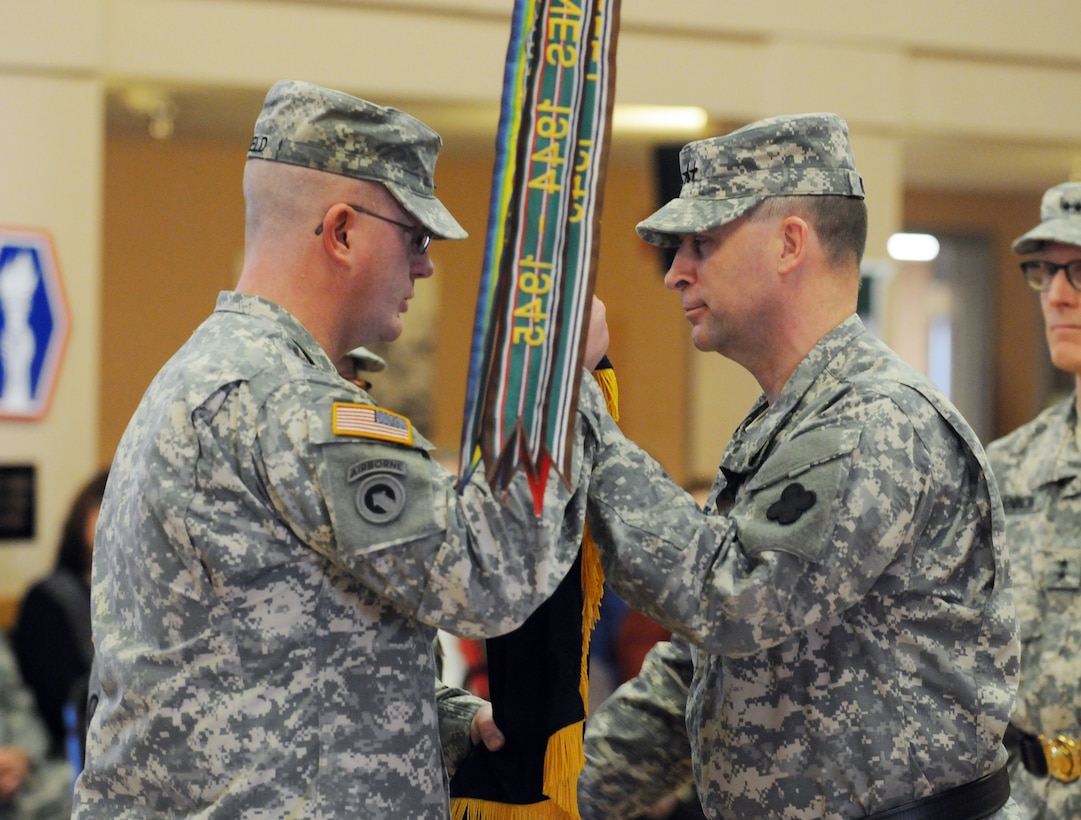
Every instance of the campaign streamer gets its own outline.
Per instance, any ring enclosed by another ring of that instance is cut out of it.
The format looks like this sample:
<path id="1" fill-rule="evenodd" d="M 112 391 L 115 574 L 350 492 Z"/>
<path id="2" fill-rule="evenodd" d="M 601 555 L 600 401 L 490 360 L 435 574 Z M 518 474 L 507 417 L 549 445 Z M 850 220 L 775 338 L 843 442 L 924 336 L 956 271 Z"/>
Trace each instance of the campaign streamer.
<path id="1" fill-rule="evenodd" d="M 598 249 L 601 196 L 609 138 L 619 0 L 516 0 L 506 65 L 484 264 L 475 322 L 462 439 L 461 477 L 464 482 L 481 464 L 491 489 L 501 495 L 520 469 L 527 473 L 538 515 L 551 468 L 567 477 Z M 554 594 L 517 630 L 485 642 L 490 700 L 495 720 L 507 739 L 505 748 L 495 753 L 477 745 L 451 778 L 452 820 L 579 820 L 576 784 L 584 763 L 582 738 L 588 700 L 588 649 L 603 590 L 603 569 L 587 528 L 577 560 Z M 615 381 L 606 360 L 595 372 L 613 416 L 617 417 Z"/>
<path id="2" fill-rule="evenodd" d="M 618 0 L 518 0 L 515 6 L 506 68 L 484 264 L 475 322 L 462 439 L 462 478 L 483 464 L 485 477 L 496 492 L 504 490 L 520 468 L 528 474 L 538 513 L 551 467 L 566 475 L 596 265 L 601 191 L 609 139 Z"/>

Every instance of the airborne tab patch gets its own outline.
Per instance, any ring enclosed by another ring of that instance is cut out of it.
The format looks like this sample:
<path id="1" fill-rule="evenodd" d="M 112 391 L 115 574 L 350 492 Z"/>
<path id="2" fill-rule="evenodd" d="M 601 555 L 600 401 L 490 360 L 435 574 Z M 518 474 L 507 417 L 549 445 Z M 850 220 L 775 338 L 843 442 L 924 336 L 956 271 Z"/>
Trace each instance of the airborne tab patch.
<path id="1" fill-rule="evenodd" d="M 414 440 L 412 425 L 408 418 L 372 405 L 340 402 L 335 402 L 332 407 L 332 429 L 335 435 L 343 435 L 380 440 L 412 445 Z"/>

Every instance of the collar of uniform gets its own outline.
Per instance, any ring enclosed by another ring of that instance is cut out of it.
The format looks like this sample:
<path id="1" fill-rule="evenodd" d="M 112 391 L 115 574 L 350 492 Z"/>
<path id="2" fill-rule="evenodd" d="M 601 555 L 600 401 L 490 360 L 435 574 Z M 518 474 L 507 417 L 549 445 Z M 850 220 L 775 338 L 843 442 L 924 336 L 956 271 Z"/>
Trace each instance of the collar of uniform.
<path id="1" fill-rule="evenodd" d="M 778 430 L 783 427 L 789 417 L 837 353 L 848 348 L 856 337 L 866 331 L 862 320 L 855 313 L 824 336 L 801 361 L 784 386 L 777 400 L 772 406 L 767 403 L 764 396 L 760 396 L 732 437 L 722 459 L 724 469 L 743 474 L 758 468 Z"/>
<path id="2" fill-rule="evenodd" d="M 1078 443 L 1078 415 L 1075 395 L 1071 394 L 1069 398 L 1059 403 L 1059 407 L 1054 408 L 1054 417 L 1050 426 L 1048 441 L 1054 442 L 1055 451 L 1051 457 L 1043 461 L 1046 466 L 1047 472 L 1045 476 L 1041 476 L 1040 484 L 1049 483 L 1061 483 L 1068 486 L 1063 490 L 1065 495 L 1081 495 L 1081 448 Z"/>
<path id="3" fill-rule="evenodd" d="M 303 324 L 284 308 L 277 304 L 260 296 L 232 291 L 222 291 L 218 297 L 215 310 L 219 312 L 233 312 L 263 318 L 271 321 L 283 328 L 306 358 L 315 366 L 336 374 L 336 368 L 327 354 Z"/>

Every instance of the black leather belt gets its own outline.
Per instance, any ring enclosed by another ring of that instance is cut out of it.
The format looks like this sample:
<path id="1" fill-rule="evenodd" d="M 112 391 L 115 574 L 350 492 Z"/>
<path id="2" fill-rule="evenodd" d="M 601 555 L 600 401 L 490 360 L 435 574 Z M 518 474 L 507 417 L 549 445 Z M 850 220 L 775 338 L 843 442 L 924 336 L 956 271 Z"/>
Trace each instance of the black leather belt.
<path id="1" fill-rule="evenodd" d="M 870 816 L 866 820 L 981 820 L 992 815 L 1005 805 L 1010 795 L 1010 785 L 1007 771 L 1004 767 L 992 773 L 970 782 Z"/>

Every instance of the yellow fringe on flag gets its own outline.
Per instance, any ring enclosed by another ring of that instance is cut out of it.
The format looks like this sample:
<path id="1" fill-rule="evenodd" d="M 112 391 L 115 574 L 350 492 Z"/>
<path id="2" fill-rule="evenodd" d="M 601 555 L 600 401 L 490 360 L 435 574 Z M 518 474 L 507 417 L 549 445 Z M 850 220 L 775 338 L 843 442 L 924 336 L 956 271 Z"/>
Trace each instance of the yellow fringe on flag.
<path id="1" fill-rule="evenodd" d="M 539 818 L 578 820 L 577 780 L 585 764 L 583 744 L 584 723 L 575 723 L 561 729 L 549 739 L 545 757 L 544 792 L 555 805 L 550 812 L 533 815 Z M 583 533 L 581 557 L 581 579 L 583 595 L 581 668 L 580 675 L 580 696 L 587 716 L 589 701 L 588 659 L 593 628 L 599 620 L 604 584 L 604 573 L 598 550 L 587 523 Z M 600 386 L 610 414 L 618 420 L 618 392 L 614 369 L 608 367 L 592 372 Z"/>
<path id="2" fill-rule="evenodd" d="M 598 550 L 587 522 L 584 528 L 582 544 L 582 560 L 581 564 L 583 599 L 583 643 L 580 694 L 588 716 L 588 659 L 592 632 L 600 617 L 600 607 L 604 589 L 605 577 Z M 593 371 L 592 375 L 598 383 L 606 402 L 606 407 L 614 421 L 619 421 L 618 400 L 618 386 L 614 370 L 605 356 L 603 362 L 604 366 Z"/>
<path id="3" fill-rule="evenodd" d="M 614 369 L 607 367 L 593 371 L 593 375 L 599 385 L 606 400 L 609 412 L 615 422 L 619 420 L 618 403 L 618 389 Z"/>
<path id="4" fill-rule="evenodd" d="M 588 716 L 588 659 L 592 632 L 600 616 L 600 607 L 605 578 L 598 551 L 587 523 L 583 534 L 582 551 L 583 629 L 583 644 L 580 694 Z"/>
<path id="5" fill-rule="evenodd" d="M 543 792 L 549 799 L 544 802 L 527 805 L 516 805 L 471 798 L 457 798 L 452 801 L 451 820 L 580 820 L 577 799 L 577 780 L 585 764 L 583 742 L 584 723 L 580 721 L 561 728 L 549 738 L 545 753 L 543 781 Z M 600 607 L 604 586 L 604 572 L 597 546 L 586 523 L 582 543 L 581 580 L 583 593 L 581 666 L 579 691 L 583 706 L 588 716 L 588 659 L 592 632 L 600 616 Z M 609 412 L 618 422 L 618 391 L 614 370 L 609 367 L 593 371 L 604 395 Z"/>
<path id="6" fill-rule="evenodd" d="M 577 799 L 577 780 L 585 764 L 583 744 L 584 722 L 577 722 L 563 727 L 549 738 L 545 754 L 543 782 L 543 792 L 549 799 L 545 802 L 528 805 L 514 805 L 471 798 L 459 798 L 452 801 L 452 820 L 560 820 L 580 820 Z M 587 525 L 582 545 L 583 630 L 580 693 L 584 707 L 588 714 L 588 654 L 592 631 L 599 618 L 601 597 L 603 593 L 604 575 L 598 552 Z"/>

